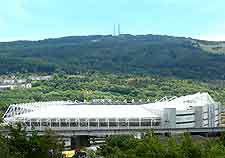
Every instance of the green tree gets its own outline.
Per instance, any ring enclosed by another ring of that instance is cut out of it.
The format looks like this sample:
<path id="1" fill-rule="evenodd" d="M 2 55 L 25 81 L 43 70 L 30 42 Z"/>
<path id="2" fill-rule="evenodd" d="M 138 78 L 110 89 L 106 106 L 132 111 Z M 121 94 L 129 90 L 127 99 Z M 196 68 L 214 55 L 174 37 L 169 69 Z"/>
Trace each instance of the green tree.
<path id="1" fill-rule="evenodd" d="M 224 158 L 225 152 L 225 148 L 220 142 L 216 141 L 208 141 L 208 142 L 203 151 L 203 156 L 201 157 L 208 158 Z"/>
<path id="2" fill-rule="evenodd" d="M 183 137 L 181 147 L 182 153 L 184 158 L 200 158 L 202 157 L 202 153 L 201 149 L 204 147 L 200 145 L 202 144 L 194 143 L 192 138 L 191 137 L 189 133 L 185 133 Z"/>
<path id="3" fill-rule="evenodd" d="M 60 151 L 62 151 L 63 146 L 62 141 L 58 138 L 50 131 L 46 131 L 46 133 L 42 136 L 38 136 L 37 132 L 35 130 L 29 137 L 25 129 L 19 124 L 15 127 L 10 127 L 10 130 L 9 137 L 5 137 L 1 136 L 0 143 L 0 149 L 5 151 L 6 154 L 10 152 L 10 154 L 15 155 L 19 155 L 16 157 L 27 158 L 56 158 L 60 157 Z"/>
<path id="4" fill-rule="evenodd" d="M 183 153 L 181 151 L 180 145 L 178 144 L 175 138 L 176 137 L 170 137 L 167 144 L 166 156 L 164 157 L 169 158 L 181 158 L 181 156 Z"/>

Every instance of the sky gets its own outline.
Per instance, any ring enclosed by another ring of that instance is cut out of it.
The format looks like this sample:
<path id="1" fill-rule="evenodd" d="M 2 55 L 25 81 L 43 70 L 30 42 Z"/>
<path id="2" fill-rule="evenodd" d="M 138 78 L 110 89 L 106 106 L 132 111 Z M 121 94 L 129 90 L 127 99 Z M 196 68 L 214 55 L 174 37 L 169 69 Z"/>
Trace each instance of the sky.
<path id="1" fill-rule="evenodd" d="M 91 35 L 101 34 L 102 35 L 113 34 L 113 28 L 114 24 L 120 24 L 121 28 L 121 33 L 128 34 L 154 34 L 180 36 L 209 40 L 225 40 L 225 0 L 0 0 L 0 41 L 27 40 L 37 40 L 49 38 L 53 38 L 66 36 Z"/>

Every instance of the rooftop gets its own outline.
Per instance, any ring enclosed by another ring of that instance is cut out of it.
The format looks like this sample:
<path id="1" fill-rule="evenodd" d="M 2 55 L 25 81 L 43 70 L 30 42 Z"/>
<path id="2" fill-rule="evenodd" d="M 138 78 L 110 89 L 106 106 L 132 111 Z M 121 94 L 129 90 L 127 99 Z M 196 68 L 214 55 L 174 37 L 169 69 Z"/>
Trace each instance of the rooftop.
<path id="1" fill-rule="evenodd" d="M 106 104 L 103 103 L 99 104 L 92 104 L 89 102 L 81 102 L 62 101 L 44 102 L 40 102 L 21 104 L 11 105 L 8 109 L 4 116 L 5 119 L 28 118 L 28 119 L 37 118 L 87 118 L 147 118 L 156 118 L 160 117 L 160 112 L 165 108 L 175 108 L 178 110 L 187 110 L 191 107 L 198 106 L 204 106 L 208 104 L 216 103 L 215 102 L 208 93 L 195 93 L 197 94 L 179 97 L 179 98 L 175 97 L 168 99 L 166 97 L 159 101 L 154 103 L 134 104 L 135 103 L 129 104 L 117 105 L 112 102 Z"/>

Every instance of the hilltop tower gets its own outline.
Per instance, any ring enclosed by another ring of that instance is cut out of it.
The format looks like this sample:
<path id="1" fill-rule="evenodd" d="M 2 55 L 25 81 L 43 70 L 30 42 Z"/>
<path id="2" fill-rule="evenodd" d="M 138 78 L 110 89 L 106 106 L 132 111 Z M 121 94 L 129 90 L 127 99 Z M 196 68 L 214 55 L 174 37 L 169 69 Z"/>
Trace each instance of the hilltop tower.
<path id="1" fill-rule="evenodd" d="M 118 24 L 118 37 L 120 34 L 120 24 Z"/>
<path id="2" fill-rule="evenodd" d="M 113 29 L 113 36 L 119 36 L 121 33 L 121 29 L 120 31 L 121 27 L 120 29 L 120 24 L 116 25 L 117 24 L 114 24 Z"/>
<path id="3" fill-rule="evenodd" d="M 113 36 L 116 36 L 116 25 L 114 24 L 113 32 Z"/>

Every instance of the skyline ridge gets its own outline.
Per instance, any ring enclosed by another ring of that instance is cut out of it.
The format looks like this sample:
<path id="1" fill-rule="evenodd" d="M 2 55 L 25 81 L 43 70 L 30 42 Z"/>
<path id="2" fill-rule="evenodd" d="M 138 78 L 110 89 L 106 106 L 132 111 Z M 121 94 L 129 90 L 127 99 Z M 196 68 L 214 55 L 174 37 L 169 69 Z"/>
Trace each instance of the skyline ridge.
<path id="1" fill-rule="evenodd" d="M 118 28 L 117 30 L 115 26 L 112 34 L 92 34 L 76 35 L 69 35 L 63 36 L 51 37 L 47 37 L 39 39 L 20 39 L 1 41 L 0 39 L 0 43 L 14 42 L 23 41 L 41 41 L 51 39 L 57 39 L 71 37 L 80 37 L 97 36 L 116 36 L 114 37 L 118 36 L 123 35 L 140 36 L 150 36 L 148 35 L 157 36 L 166 36 L 178 38 L 184 38 L 203 41 L 221 42 L 225 42 L 225 38 L 224 40 L 210 40 L 204 39 L 193 37 L 183 36 L 179 36 L 167 34 L 150 34 L 152 33 L 146 34 L 135 34 L 123 33 L 118 34 Z"/>

